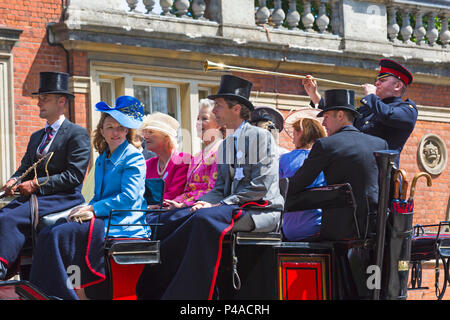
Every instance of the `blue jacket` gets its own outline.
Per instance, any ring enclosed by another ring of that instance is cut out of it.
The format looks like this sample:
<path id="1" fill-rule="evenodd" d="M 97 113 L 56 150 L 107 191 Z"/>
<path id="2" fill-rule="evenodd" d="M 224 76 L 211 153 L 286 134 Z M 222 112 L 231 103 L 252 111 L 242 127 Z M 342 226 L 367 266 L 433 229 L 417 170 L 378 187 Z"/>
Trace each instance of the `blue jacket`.
<path id="1" fill-rule="evenodd" d="M 146 208 L 147 204 L 144 198 L 145 186 L 146 165 L 145 160 L 141 152 L 126 140 L 113 152 L 110 158 L 107 158 L 107 152 L 102 153 L 96 160 L 95 177 L 95 187 L 94 196 L 90 203 L 94 209 L 95 216 L 104 219 L 105 223 L 105 236 L 108 225 L 109 214 L 112 209 L 129 209 L 133 210 L 138 209 L 142 210 Z M 132 237 L 145 237 L 150 235 L 149 227 L 131 226 L 119 227 L 111 227 L 109 231 L 109 236 Z M 114 212 L 111 221 L 112 224 L 145 224 L 145 218 L 144 212 L 135 212 L 126 211 L 122 212 Z"/>
<path id="2" fill-rule="evenodd" d="M 400 97 L 392 97 L 381 100 L 375 94 L 371 94 L 361 99 L 362 106 L 357 110 L 362 115 L 355 119 L 354 126 L 362 132 L 370 135 L 379 137 L 387 141 L 389 149 L 398 151 L 399 155 L 396 160 L 397 167 L 399 163 L 400 153 L 413 130 L 418 116 L 418 111 L 414 102 L 410 100 L 403 101 Z"/>

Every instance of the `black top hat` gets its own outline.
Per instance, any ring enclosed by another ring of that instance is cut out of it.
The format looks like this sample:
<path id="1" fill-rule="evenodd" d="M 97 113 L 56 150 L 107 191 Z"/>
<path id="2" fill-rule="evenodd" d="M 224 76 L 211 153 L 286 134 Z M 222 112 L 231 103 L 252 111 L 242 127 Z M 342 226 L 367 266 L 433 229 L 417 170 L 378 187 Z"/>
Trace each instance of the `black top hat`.
<path id="1" fill-rule="evenodd" d="M 253 110 L 251 114 L 250 123 L 255 124 L 255 126 L 258 122 L 263 121 L 271 121 L 275 126 L 276 128 L 280 133 L 283 129 L 284 125 L 284 120 L 283 116 L 279 111 L 275 109 L 270 107 L 266 107 L 262 106 L 263 107 L 257 107 Z"/>
<path id="2" fill-rule="evenodd" d="M 69 74 L 61 72 L 40 72 L 40 84 L 38 92 L 33 93 L 34 95 L 45 94 L 59 94 L 74 97 L 74 95 L 68 91 Z"/>
<path id="3" fill-rule="evenodd" d="M 207 98 L 213 100 L 217 98 L 227 98 L 239 101 L 239 102 L 248 107 L 251 111 L 254 110 L 254 106 L 249 100 L 250 94 L 253 84 L 249 81 L 236 76 L 230 75 L 222 75 L 221 82 L 217 94 L 208 96 Z"/>
<path id="4" fill-rule="evenodd" d="M 348 110 L 353 112 L 356 116 L 360 114 L 355 110 L 354 101 L 355 93 L 353 90 L 343 89 L 334 89 L 330 90 L 325 90 L 325 100 L 323 110 L 316 117 L 322 117 L 325 112 L 333 110 Z"/>
<path id="5" fill-rule="evenodd" d="M 386 59 L 381 59 L 379 62 L 380 69 L 379 73 L 377 77 L 377 80 L 383 78 L 387 76 L 393 76 L 401 80 L 407 85 L 411 84 L 413 80 L 413 77 L 411 73 L 404 67 L 398 63 L 392 60 Z"/>

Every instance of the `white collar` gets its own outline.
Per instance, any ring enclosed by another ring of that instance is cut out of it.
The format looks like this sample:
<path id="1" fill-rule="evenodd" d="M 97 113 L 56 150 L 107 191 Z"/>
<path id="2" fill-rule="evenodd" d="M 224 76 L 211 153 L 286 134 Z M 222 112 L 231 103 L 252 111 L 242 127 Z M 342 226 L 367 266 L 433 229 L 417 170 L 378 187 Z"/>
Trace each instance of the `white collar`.
<path id="1" fill-rule="evenodd" d="M 60 116 L 59 119 L 54 122 L 51 126 L 55 133 L 56 132 L 57 132 L 61 126 L 65 119 L 65 118 L 64 114 Z M 48 122 L 47 121 L 45 128 L 46 129 L 50 126 Z"/>
<path id="2" fill-rule="evenodd" d="M 237 138 L 239 138 L 244 125 L 245 125 L 246 121 L 244 120 L 240 125 L 234 132 L 232 135 Z"/>

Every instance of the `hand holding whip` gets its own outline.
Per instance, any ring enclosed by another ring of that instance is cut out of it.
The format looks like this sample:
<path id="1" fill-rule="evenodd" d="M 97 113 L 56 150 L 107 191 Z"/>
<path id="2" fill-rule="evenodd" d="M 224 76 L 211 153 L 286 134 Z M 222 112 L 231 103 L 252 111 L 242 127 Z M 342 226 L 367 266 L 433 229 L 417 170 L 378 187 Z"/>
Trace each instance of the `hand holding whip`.
<path id="1" fill-rule="evenodd" d="M 7 196 L 12 196 L 18 187 L 21 193 L 25 195 L 29 195 L 37 190 L 40 186 L 37 182 L 37 176 L 36 169 L 39 164 L 48 158 L 45 165 L 45 169 L 47 176 L 46 181 L 41 184 L 42 185 L 48 182 L 49 178 L 49 174 L 47 168 L 49 162 L 53 155 L 53 151 L 45 155 L 37 161 L 30 167 L 19 177 L 8 180 L 6 184 L 2 188 L 0 192 L 0 199 L 1 199 Z M 25 184 L 21 188 L 22 181 L 33 169 L 35 173 L 34 179 L 29 181 Z"/>

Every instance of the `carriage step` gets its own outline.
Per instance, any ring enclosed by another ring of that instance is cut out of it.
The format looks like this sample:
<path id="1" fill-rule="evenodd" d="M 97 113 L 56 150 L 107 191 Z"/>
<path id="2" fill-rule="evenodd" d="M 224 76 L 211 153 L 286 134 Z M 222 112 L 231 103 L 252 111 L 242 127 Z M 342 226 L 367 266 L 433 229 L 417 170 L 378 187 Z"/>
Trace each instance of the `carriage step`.
<path id="1" fill-rule="evenodd" d="M 236 243 L 244 245 L 276 245 L 282 243 L 282 237 L 280 233 L 274 232 L 236 232 Z"/>
<path id="2" fill-rule="evenodd" d="M 160 263 L 160 241 L 136 240 L 123 240 L 111 243 L 108 251 L 108 255 L 118 264 L 151 264 Z"/>

